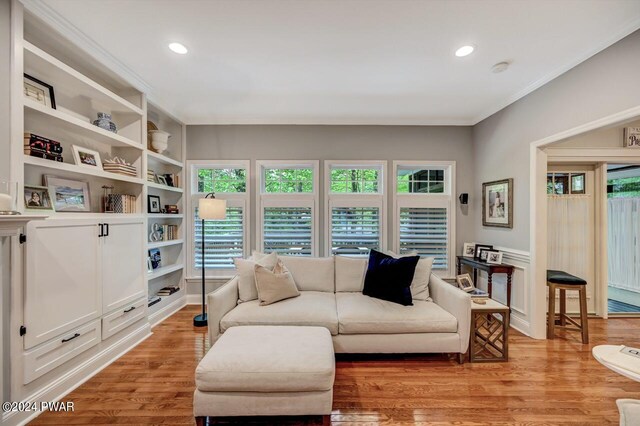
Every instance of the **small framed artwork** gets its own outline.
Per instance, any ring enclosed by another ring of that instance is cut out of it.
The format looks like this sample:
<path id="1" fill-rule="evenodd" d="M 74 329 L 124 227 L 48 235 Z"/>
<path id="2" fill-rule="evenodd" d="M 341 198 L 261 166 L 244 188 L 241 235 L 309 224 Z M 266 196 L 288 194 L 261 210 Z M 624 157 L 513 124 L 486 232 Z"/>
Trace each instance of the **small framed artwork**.
<path id="1" fill-rule="evenodd" d="M 27 74 L 24 74 L 23 86 L 24 96 L 50 108 L 56 109 L 54 90 L 52 86 Z"/>
<path id="2" fill-rule="evenodd" d="M 165 176 L 161 175 L 157 175 L 157 183 L 164 185 L 168 185 L 166 180 Z"/>
<path id="3" fill-rule="evenodd" d="M 153 270 L 151 259 L 149 256 L 147 259 L 147 272 L 151 273 Z"/>
<path id="4" fill-rule="evenodd" d="M 91 204 L 89 186 L 88 182 L 55 177 L 50 175 L 44 175 L 44 183 L 50 190 L 52 196 L 54 208 L 56 212 L 91 212 Z"/>
<path id="5" fill-rule="evenodd" d="M 171 174 L 165 174 L 164 177 L 166 184 L 167 185 L 173 187 L 174 187 L 174 185 L 173 178 Z"/>
<path id="6" fill-rule="evenodd" d="M 159 213 L 161 212 L 161 208 L 160 197 L 158 196 L 152 195 L 148 195 L 148 213 Z"/>
<path id="7" fill-rule="evenodd" d="M 83 167 L 87 167 L 103 169 L 102 164 L 99 153 L 95 151 L 82 147 L 76 145 L 72 145 L 73 154 L 74 160 L 76 165 Z"/>
<path id="8" fill-rule="evenodd" d="M 640 148 L 640 127 L 626 127 L 624 130 L 624 147 L 631 148 Z"/>
<path id="9" fill-rule="evenodd" d="M 36 186 L 24 185 L 24 196 L 25 208 L 28 209 L 53 210 L 49 188 L 45 186 Z"/>
<path id="10" fill-rule="evenodd" d="M 457 275 L 456 277 L 456 281 L 458 285 L 459 288 L 466 292 L 470 292 L 474 290 L 474 285 L 471 276 L 467 273 L 468 274 Z"/>
<path id="11" fill-rule="evenodd" d="M 149 252 L 149 257 L 151 264 L 152 270 L 154 270 L 160 267 L 161 265 L 161 253 L 159 249 L 155 248 L 156 249 L 150 249 Z"/>
<path id="12" fill-rule="evenodd" d="M 483 226 L 513 228 L 513 179 L 510 178 L 491 182 L 483 183 L 483 215 L 482 220 Z"/>
<path id="13" fill-rule="evenodd" d="M 486 262 L 489 264 L 502 264 L 502 261 L 503 253 L 498 251 L 482 251 L 488 254 L 487 255 Z"/>
<path id="14" fill-rule="evenodd" d="M 475 257 L 475 243 L 464 243 L 463 250 L 463 254 L 461 254 L 465 257 Z"/>
<path id="15" fill-rule="evenodd" d="M 475 244 L 475 253 L 474 257 L 478 259 L 482 258 L 481 257 L 481 252 L 484 250 L 493 250 L 493 246 L 491 245 L 479 244 Z"/>

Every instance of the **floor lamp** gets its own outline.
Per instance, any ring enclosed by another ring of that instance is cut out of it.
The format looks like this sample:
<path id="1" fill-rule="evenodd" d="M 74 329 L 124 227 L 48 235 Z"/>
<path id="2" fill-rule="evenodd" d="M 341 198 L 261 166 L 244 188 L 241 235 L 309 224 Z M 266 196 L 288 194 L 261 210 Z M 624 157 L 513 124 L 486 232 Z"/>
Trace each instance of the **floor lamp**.
<path id="1" fill-rule="evenodd" d="M 198 212 L 199 216 L 202 221 L 201 236 L 201 242 L 202 256 L 201 260 L 202 264 L 202 314 L 195 316 L 192 324 L 196 327 L 200 327 L 207 326 L 208 320 L 205 308 L 205 273 L 206 269 L 205 258 L 205 220 L 222 220 L 226 218 L 226 200 L 216 199 L 214 193 L 209 193 L 203 198 L 199 199 L 199 205 Z"/>

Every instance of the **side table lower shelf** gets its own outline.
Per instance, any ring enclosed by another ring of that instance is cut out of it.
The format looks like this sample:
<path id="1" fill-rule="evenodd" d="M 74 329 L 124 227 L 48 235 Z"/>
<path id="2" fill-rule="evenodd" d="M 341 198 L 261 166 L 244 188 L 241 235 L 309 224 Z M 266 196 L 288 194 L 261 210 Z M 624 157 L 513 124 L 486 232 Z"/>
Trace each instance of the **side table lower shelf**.
<path id="1" fill-rule="evenodd" d="M 510 308 L 489 298 L 484 305 L 477 304 L 472 302 L 471 313 L 471 325 L 469 351 L 469 362 L 504 362 L 508 361 L 508 341 L 509 319 Z"/>

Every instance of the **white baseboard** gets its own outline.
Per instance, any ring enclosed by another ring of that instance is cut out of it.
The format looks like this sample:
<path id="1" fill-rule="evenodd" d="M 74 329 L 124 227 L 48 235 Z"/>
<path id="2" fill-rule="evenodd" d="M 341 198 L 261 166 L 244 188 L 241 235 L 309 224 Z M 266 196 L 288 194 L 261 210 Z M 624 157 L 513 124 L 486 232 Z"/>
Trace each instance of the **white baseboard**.
<path id="1" fill-rule="evenodd" d="M 510 317 L 510 326 L 520 332 L 529 337 L 531 336 L 530 329 L 530 323 L 519 317 L 512 314 Z"/>
<path id="2" fill-rule="evenodd" d="M 149 325 L 146 321 L 143 325 L 137 328 L 127 335 L 123 337 L 108 348 L 94 356 L 32 395 L 22 402 L 30 403 L 45 401 L 58 401 L 101 371 L 129 351 L 152 335 Z M 25 425 L 31 420 L 41 414 L 40 412 L 12 412 L 2 416 L 2 425 Z"/>
<path id="3" fill-rule="evenodd" d="M 149 316 L 149 321 L 152 327 L 154 327 L 182 308 L 187 304 L 187 296 L 175 300 L 163 308 Z"/>
<path id="4" fill-rule="evenodd" d="M 186 305 L 201 305 L 202 301 L 202 298 L 200 294 L 188 294 L 186 297 Z"/>

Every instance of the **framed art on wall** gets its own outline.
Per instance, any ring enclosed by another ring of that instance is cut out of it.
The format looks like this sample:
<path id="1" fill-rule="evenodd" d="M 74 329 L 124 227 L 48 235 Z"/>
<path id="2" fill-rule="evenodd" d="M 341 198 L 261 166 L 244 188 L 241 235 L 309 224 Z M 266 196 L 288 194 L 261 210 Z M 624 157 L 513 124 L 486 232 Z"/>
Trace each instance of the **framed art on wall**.
<path id="1" fill-rule="evenodd" d="M 491 182 L 483 183 L 483 199 L 482 220 L 483 226 L 513 228 L 513 179 L 510 178 Z"/>
<path id="2" fill-rule="evenodd" d="M 91 202 L 88 182 L 55 177 L 50 175 L 44 175 L 44 184 L 49 188 L 52 195 L 54 208 L 56 212 L 87 212 L 91 211 Z"/>

